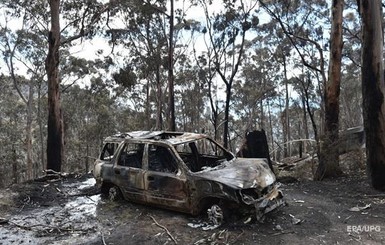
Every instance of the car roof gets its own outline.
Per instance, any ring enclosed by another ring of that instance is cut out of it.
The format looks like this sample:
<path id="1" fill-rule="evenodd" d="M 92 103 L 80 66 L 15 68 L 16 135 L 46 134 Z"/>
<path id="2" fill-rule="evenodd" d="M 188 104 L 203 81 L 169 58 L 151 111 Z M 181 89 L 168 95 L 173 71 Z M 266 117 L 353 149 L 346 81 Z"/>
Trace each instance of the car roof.
<path id="1" fill-rule="evenodd" d="M 209 136 L 202 134 L 186 132 L 161 131 L 160 131 L 133 131 L 129 132 L 116 134 L 108 137 L 103 141 L 108 142 L 121 142 L 124 140 L 134 139 L 147 140 L 152 140 L 163 141 L 173 145 L 189 142 L 200 139 L 207 138 Z"/>

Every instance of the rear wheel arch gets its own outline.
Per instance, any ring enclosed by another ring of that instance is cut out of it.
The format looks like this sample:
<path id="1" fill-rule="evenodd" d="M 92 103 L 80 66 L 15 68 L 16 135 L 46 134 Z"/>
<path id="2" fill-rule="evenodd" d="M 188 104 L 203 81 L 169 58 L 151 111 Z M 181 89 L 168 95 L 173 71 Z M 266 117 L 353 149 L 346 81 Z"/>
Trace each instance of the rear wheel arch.
<path id="1" fill-rule="evenodd" d="M 113 201 L 115 201 L 123 199 L 123 195 L 121 189 L 116 185 L 110 182 L 103 182 L 101 186 L 101 193 L 104 197 L 109 199 Z"/>
<path id="2" fill-rule="evenodd" d="M 118 201 L 123 199 L 123 196 L 122 192 L 118 186 L 114 185 L 110 187 L 108 193 L 108 198 L 112 201 Z"/>

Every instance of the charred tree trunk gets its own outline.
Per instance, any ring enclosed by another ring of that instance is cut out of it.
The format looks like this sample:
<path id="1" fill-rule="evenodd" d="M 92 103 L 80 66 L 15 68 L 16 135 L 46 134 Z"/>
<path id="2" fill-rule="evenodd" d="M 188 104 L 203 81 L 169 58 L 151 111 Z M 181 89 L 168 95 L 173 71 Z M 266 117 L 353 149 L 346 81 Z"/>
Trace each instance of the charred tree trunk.
<path id="1" fill-rule="evenodd" d="M 285 108 L 282 112 L 282 107 L 280 103 L 281 114 L 280 112 L 280 118 L 282 126 L 282 133 L 283 151 L 283 158 L 288 157 L 289 153 L 288 155 L 287 139 L 287 135 L 286 118 L 286 113 L 287 115 Z"/>
<path id="2" fill-rule="evenodd" d="M 317 170 L 314 176 L 315 180 L 321 180 L 325 178 L 338 176 L 342 174 L 339 164 L 338 142 L 339 120 L 339 100 L 341 76 L 341 70 L 342 48 L 343 44 L 342 35 L 342 16 L 344 4 L 344 0 L 333 0 L 332 5 L 332 26 L 330 42 L 331 46 L 329 72 L 329 76 L 324 93 L 325 105 L 325 122 L 324 135 L 321 153 Z"/>
<path id="3" fill-rule="evenodd" d="M 170 23 L 169 44 L 169 50 L 168 59 L 169 63 L 168 72 L 168 87 L 169 91 L 168 106 L 168 124 L 169 130 L 174 131 L 176 130 L 175 119 L 175 108 L 174 87 L 174 78 L 173 71 L 174 63 L 173 59 L 174 49 L 173 39 L 174 25 L 174 0 L 171 0 L 170 5 L 171 3 L 170 14 Z"/>
<path id="4" fill-rule="evenodd" d="M 364 118 L 364 126 L 366 137 L 367 169 L 372 186 L 376 189 L 385 190 L 385 136 L 385 107 L 384 98 L 385 90 L 383 64 L 383 28 L 382 23 L 383 19 L 381 1 L 379 0 L 360 0 L 360 10 L 362 18 L 362 31 L 363 35 L 362 54 L 362 65 L 361 69 L 362 75 L 363 110 Z"/>
<path id="5" fill-rule="evenodd" d="M 273 150 L 274 146 L 273 148 L 274 145 L 273 129 L 272 126 L 272 119 L 270 105 L 269 99 L 267 97 L 268 116 L 269 120 L 270 134 L 270 141 L 271 141 L 270 143 Z M 275 156 L 274 158 L 276 160 L 277 160 Z"/>
<path id="6" fill-rule="evenodd" d="M 12 183 L 16 184 L 17 183 L 19 182 L 19 178 L 18 163 L 18 159 L 16 150 L 15 145 L 16 144 L 12 143 L 12 173 L 13 179 Z"/>
<path id="7" fill-rule="evenodd" d="M 45 153 L 44 148 L 45 150 L 44 142 L 43 123 L 42 117 L 41 104 L 41 97 L 42 99 L 41 92 L 41 83 L 39 83 L 38 91 L 38 95 L 37 114 L 37 118 L 39 127 L 39 131 L 40 149 L 40 161 L 38 161 L 38 168 L 39 172 L 44 170 L 45 166 Z"/>
<path id="8" fill-rule="evenodd" d="M 304 94 L 302 94 L 301 98 L 303 110 L 303 123 L 304 133 L 304 137 L 305 139 L 309 139 L 309 133 L 307 121 L 306 103 L 306 99 Z M 307 151 L 307 147 L 305 142 L 304 147 L 304 153 L 308 152 Z"/>
<path id="9" fill-rule="evenodd" d="M 162 107 L 163 103 L 162 92 L 162 86 L 160 76 L 160 66 L 161 65 L 157 64 L 156 75 L 157 93 L 157 112 L 156 125 L 156 129 L 158 130 L 162 130 L 163 128 Z"/>
<path id="10" fill-rule="evenodd" d="M 48 82 L 48 125 L 47 148 L 47 169 L 51 169 L 60 173 L 64 154 L 63 127 L 62 112 L 61 112 L 59 83 L 59 57 L 60 35 L 60 27 L 59 12 L 60 0 L 51 0 L 49 1 L 51 13 L 51 29 L 48 36 L 49 49 L 45 65 L 47 74 Z"/>
<path id="11" fill-rule="evenodd" d="M 229 138 L 229 117 L 231 94 L 231 86 L 230 84 L 226 84 L 226 93 L 225 112 L 224 119 L 223 138 L 223 144 L 226 149 L 230 148 L 229 147 L 228 136 Z"/>
<path id="12" fill-rule="evenodd" d="M 228 141 L 229 135 L 229 124 L 230 106 L 232 94 L 232 88 L 235 76 L 237 74 L 242 58 L 242 56 L 244 52 L 244 47 L 246 31 L 243 31 L 241 44 L 239 44 L 240 48 L 238 55 L 238 57 L 233 56 L 233 66 L 230 78 L 226 79 L 225 72 L 221 70 L 219 65 L 217 62 L 216 67 L 216 71 L 218 72 L 226 86 L 226 96 L 225 109 L 224 122 L 223 139 L 223 143 L 224 147 L 228 149 L 229 147 L 229 139 Z M 233 42 L 233 53 L 237 53 L 235 51 L 235 45 Z"/>
<path id="13" fill-rule="evenodd" d="M 26 139 L 27 159 L 27 179 L 33 179 L 35 175 L 34 172 L 33 166 L 32 151 L 32 131 L 33 115 L 32 117 L 33 111 L 33 97 L 34 91 L 32 81 L 30 81 L 29 88 L 29 93 L 27 105 L 27 114 L 26 135 Z"/>
<path id="14" fill-rule="evenodd" d="M 290 133 L 290 128 L 289 109 L 289 92 L 288 85 L 287 70 L 286 57 L 284 53 L 282 54 L 283 58 L 283 63 L 285 82 L 285 130 L 285 146 L 284 144 L 285 149 L 285 153 L 286 153 L 285 157 L 290 156 L 291 156 L 291 147 L 290 142 L 289 144 L 291 138 Z"/>
<path id="15" fill-rule="evenodd" d="M 273 173 L 274 173 L 274 171 L 270 157 L 269 152 L 269 148 L 265 131 L 263 129 L 259 131 L 255 130 L 250 132 L 246 132 L 245 136 L 245 140 L 239 151 L 237 152 L 237 156 L 245 158 L 266 158 L 268 162 L 268 164 Z"/>
<path id="16" fill-rule="evenodd" d="M 89 145 L 90 144 L 86 143 L 86 156 L 85 171 L 86 175 L 89 171 L 89 158 L 90 154 L 89 149 Z"/>
<path id="17" fill-rule="evenodd" d="M 263 99 L 261 99 L 260 102 L 260 116 L 261 114 L 260 119 L 260 128 L 263 129 L 264 127 L 264 117 L 265 119 L 263 104 Z"/>
<path id="18" fill-rule="evenodd" d="M 151 125 L 150 125 L 151 120 L 150 105 L 150 81 L 148 78 L 146 86 L 146 106 L 145 110 L 146 118 L 146 128 L 147 130 L 151 130 Z"/>
<path id="19" fill-rule="evenodd" d="M 210 101 L 211 113 L 211 120 L 213 125 L 214 131 L 214 140 L 218 140 L 218 117 L 219 117 L 218 113 L 218 109 L 217 102 L 214 101 L 213 96 L 211 91 L 212 87 L 212 80 L 208 81 L 209 101 Z"/>
<path id="20" fill-rule="evenodd" d="M 317 125 L 314 116 L 314 112 L 312 112 L 311 108 L 310 103 L 309 86 L 311 82 L 310 77 L 310 75 L 308 75 L 307 81 L 307 85 L 306 83 L 301 81 L 305 98 L 306 110 L 311 122 L 314 134 L 314 137 L 316 141 L 316 148 L 317 156 L 320 156 L 320 143 Z"/>

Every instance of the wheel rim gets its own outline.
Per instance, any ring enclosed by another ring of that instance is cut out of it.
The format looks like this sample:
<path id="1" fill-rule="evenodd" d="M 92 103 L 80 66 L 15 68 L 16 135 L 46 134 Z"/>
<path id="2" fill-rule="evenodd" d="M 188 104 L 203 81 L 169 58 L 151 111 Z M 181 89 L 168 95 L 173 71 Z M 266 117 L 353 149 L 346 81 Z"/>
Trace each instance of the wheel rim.
<path id="1" fill-rule="evenodd" d="M 222 224 L 224 215 L 223 214 L 223 210 L 219 205 L 215 204 L 210 207 L 207 212 L 208 212 L 208 217 L 210 222 L 215 226 L 219 226 Z"/>
<path id="2" fill-rule="evenodd" d="M 117 199 L 118 193 L 118 191 L 116 187 L 111 187 L 109 190 L 109 199 L 113 201 Z"/>

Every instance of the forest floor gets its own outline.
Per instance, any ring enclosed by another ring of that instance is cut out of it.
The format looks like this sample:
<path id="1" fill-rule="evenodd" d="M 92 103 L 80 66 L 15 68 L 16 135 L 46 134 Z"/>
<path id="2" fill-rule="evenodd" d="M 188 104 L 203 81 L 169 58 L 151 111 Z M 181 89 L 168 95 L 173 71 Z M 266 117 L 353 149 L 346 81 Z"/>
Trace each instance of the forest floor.
<path id="1" fill-rule="evenodd" d="M 94 187 L 94 181 L 90 175 L 72 176 L 50 180 L 31 181 L 0 190 L 0 244 L 75 244 L 100 245 L 137 244 L 352 244 L 385 244 L 385 194 L 371 189 L 363 172 L 352 176 L 318 182 L 305 180 L 283 183 L 281 187 L 288 205 L 268 215 L 263 223 L 257 222 L 246 222 L 246 218 L 226 224 L 214 230 L 204 230 L 201 225 L 204 221 L 204 217 L 194 217 L 187 215 L 131 203 L 125 201 L 115 202 L 103 199 Z"/>

